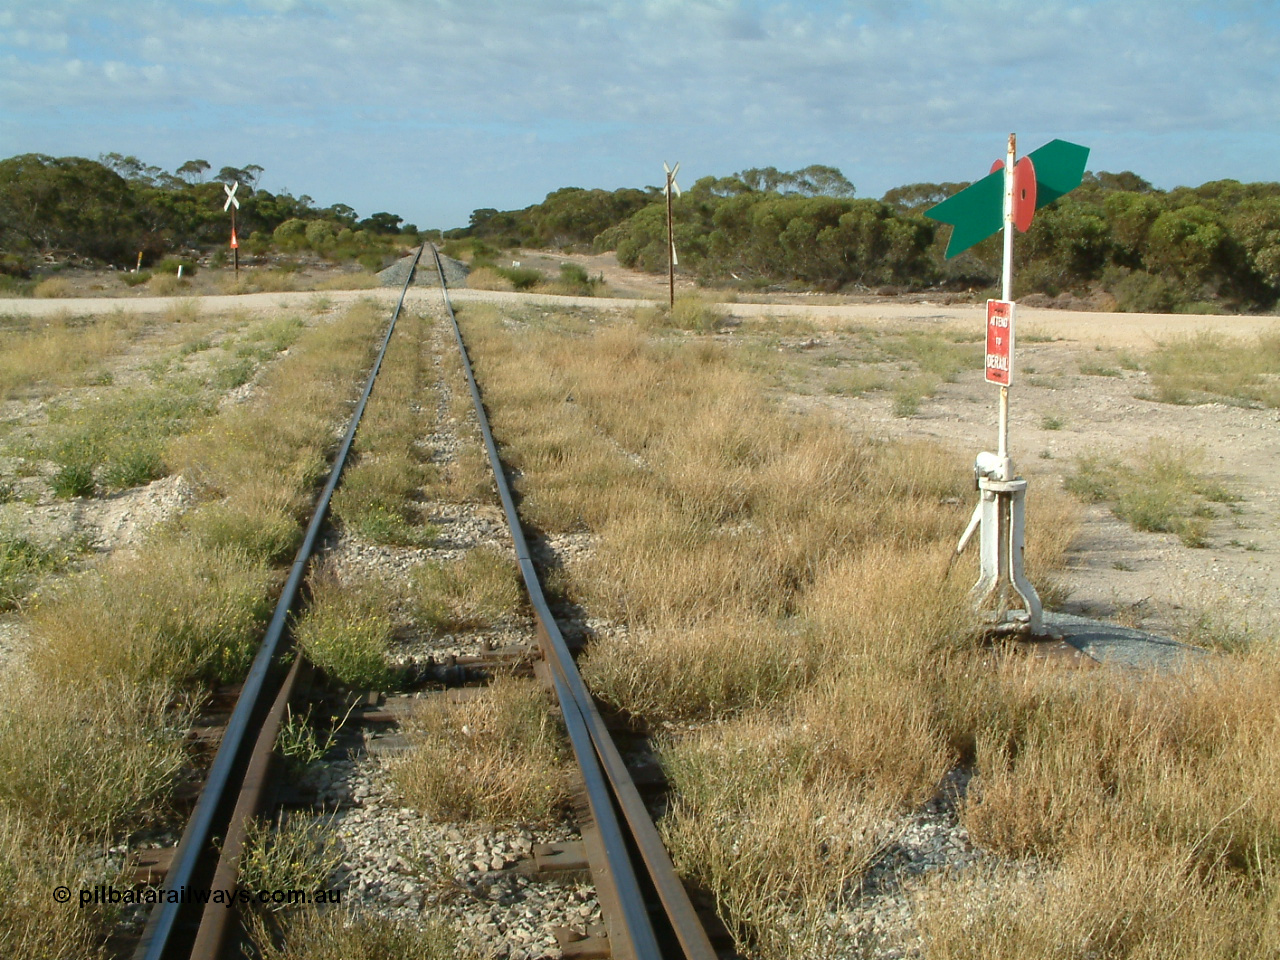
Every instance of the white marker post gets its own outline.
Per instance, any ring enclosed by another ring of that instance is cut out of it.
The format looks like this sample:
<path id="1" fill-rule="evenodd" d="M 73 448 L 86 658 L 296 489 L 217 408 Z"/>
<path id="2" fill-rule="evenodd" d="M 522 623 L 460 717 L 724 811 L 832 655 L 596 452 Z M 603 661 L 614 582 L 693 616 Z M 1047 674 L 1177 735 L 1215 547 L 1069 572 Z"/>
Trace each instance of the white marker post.
<path id="1" fill-rule="evenodd" d="M 674 308 L 674 271 L 678 261 L 674 244 L 672 210 L 672 193 L 673 189 L 677 196 L 682 195 L 679 186 L 675 180 L 680 164 L 676 163 L 674 168 L 669 168 L 664 160 L 665 188 L 667 215 L 669 259 L 669 306 Z"/>
<path id="2" fill-rule="evenodd" d="M 1004 165 L 1003 252 L 1002 300 L 987 301 L 986 380 L 1000 386 L 997 453 L 980 452 L 974 466 L 976 484 L 980 492 L 980 501 L 956 551 L 960 552 L 980 524 L 980 576 L 971 593 L 979 609 L 995 604 L 993 628 L 997 633 L 1043 633 L 1042 605 L 1024 570 L 1026 480 L 1015 476 L 1009 449 L 1009 390 L 1014 373 L 1015 308 L 1012 298 L 1013 246 L 1014 228 L 1027 229 L 1035 206 L 1035 178 L 1029 157 L 1016 163 L 1016 138 L 1011 133 Z M 1021 611 L 1010 610 L 1010 592 L 1019 596 L 1024 604 Z"/>
<path id="3" fill-rule="evenodd" d="M 230 188 L 224 184 L 224 191 L 227 196 L 224 206 L 224 212 L 230 208 L 231 214 L 231 234 L 230 245 L 233 251 L 235 276 L 238 280 L 238 239 L 236 231 L 236 212 L 239 208 L 241 202 L 234 196 L 239 184 L 237 180 Z"/>

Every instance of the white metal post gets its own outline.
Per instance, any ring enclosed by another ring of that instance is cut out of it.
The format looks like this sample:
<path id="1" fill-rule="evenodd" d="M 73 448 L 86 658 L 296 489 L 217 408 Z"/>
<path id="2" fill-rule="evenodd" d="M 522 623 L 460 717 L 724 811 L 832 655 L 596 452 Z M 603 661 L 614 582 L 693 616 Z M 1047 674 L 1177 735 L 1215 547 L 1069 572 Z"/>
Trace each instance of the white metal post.
<path id="1" fill-rule="evenodd" d="M 1008 140 L 1004 181 L 1002 287 L 1002 300 L 1012 302 L 1013 243 L 1014 169 L 1016 159 L 1016 134 L 1010 133 Z M 997 455 L 1003 460 L 1009 459 L 1009 446 L 1008 442 L 1009 394 L 1007 385 L 1002 385 L 1000 389 Z M 1012 465 L 1006 465 L 1006 473 L 1002 479 L 1012 479 Z"/>
<path id="2" fill-rule="evenodd" d="M 1023 571 L 1026 480 L 1015 477 L 1009 450 L 1009 386 L 1006 382 L 1000 386 L 998 454 L 980 453 L 975 464 L 975 476 L 981 499 L 956 551 L 961 551 L 976 528 L 980 530 L 980 576 L 971 593 L 977 607 L 982 609 L 995 603 L 993 629 L 998 633 L 1027 631 L 1038 636 L 1043 630 L 1042 608 L 1039 598 Z M 1004 169 L 1002 301 L 1012 303 L 1014 211 L 1014 171 L 1016 160 L 1016 136 L 1010 133 Z M 1014 315 L 1010 308 L 1008 363 L 1011 376 L 1013 360 Z M 1022 612 L 1011 617 L 1011 593 L 1022 600 Z"/>

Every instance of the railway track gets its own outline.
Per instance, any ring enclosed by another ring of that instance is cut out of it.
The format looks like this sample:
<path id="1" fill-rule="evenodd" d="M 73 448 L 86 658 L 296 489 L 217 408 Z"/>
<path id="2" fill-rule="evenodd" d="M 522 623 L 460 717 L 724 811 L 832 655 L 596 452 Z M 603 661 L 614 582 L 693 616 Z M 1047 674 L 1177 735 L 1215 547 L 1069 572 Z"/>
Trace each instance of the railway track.
<path id="1" fill-rule="evenodd" d="M 566 956 L 648 960 L 711 960 L 718 955 L 669 857 L 635 782 L 575 665 L 571 651 L 545 597 L 486 416 L 483 401 L 450 300 L 439 252 L 423 248 L 415 257 L 361 397 L 355 409 L 261 645 L 228 719 L 217 751 L 180 842 L 167 867 L 159 905 L 152 911 L 134 955 L 135 960 L 205 960 L 238 955 L 241 934 L 236 913 L 221 905 L 192 903 L 182 892 L 197 889 L 233 890 L 249 824 L 263 811 L 270 788 L 277 734 L 299 687 L 305 684 L 311 669 L 299 655 L 286 667 L 291 643 L 288 624 L 302 601 L 304 578 L 321 541 L 329 509 L 417 267 L 433 270 L 438 278 L 445 313 L 455 340 L 537 631 L 537 674 L 555 693 L 581 780 L 579 825 L 582 847 L 605 918 L 606 932 L 561 943 Z M 542 851 L 545 857 L 564 856 L 563 852 Z"/>

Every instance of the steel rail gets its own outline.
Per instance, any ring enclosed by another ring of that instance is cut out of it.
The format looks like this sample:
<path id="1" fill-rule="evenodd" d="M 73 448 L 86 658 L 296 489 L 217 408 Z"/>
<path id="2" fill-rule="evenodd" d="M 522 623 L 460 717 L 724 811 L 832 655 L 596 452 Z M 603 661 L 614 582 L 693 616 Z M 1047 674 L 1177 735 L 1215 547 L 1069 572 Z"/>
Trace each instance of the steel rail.
<path id="1" fill-rule="evenodd" d="M 461 331 L 448 296 L 448 289 L 438 249 L 432 247 L 446 312 L 454 332 L 479 425 L 513 541 L 521 574 L 537 621 L 542 650 L 547 661 L 572 747 L 583 775 L 589 806 L 611 867 L 603 882 L 613 885 L 614 899 L 622 911 L 621 923 L 637 958 L 673 958 L 678 955 L 660 948 L 642 886 L 628 849 L 632 845 L 642 857 L 648 879 L 665 912 L 664 942 L 673 935 L 685 960 L 714 960 L 717 956 L 676 872 L 656 828 L 578 670 L 541 587 L 491 429 Z"/>
<path id="2" fill-rule="evenodd" d="M 298 597 L 311 557 L 324 526 L 333 494 L 339 483 L 357 431 L 382 364 L 422 252 L 421 246 L 414 257 L 394 312 L 323 489 L 262 642 L 242 686 L 203 789 L 182 836 L 163 885 L 161 901 L 152 912 L 134 956 L 135 960 L 173 960 L 179 948 L 179 920 L 187 915 L 192 904 L 182 902 L 203 873 L 208 876 L 207 856 L 212 838 L 227 831 L 235 781 L 243 780 L 255 734 L 262 728 L 268 698 L 279 687 L 279 659 L 284 650 L 289 615 Z"/>

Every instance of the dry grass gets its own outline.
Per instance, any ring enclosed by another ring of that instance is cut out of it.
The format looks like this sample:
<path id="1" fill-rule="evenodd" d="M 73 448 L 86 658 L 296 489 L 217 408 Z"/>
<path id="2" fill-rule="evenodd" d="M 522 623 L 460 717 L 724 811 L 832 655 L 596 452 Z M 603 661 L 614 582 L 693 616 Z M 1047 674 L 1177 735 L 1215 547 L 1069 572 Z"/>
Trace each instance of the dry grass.
<path id="1" fill-rule="evenodd" d="M 413 569 L 410 591 L 410 600 L 416 622 L 441 633 L 494 625 L 512 619 L 521 609 L 523 594 L 518 569 L 512 557 L 493 547 L 481 546 L 470 550 L 459 560 L 452 563 L 428 562 Z"/>
<path id="2" fill-rule="evenodd" d="M 152 680 L 184 682 L 194 679 L 235 679 L 247 666 L 262 627 L 271 610 L 270 590 L 277 576 L 260 561 L 255 562 L 238 550 L 204 546 L 195 542 L 170 542 L 161 540 L 134 554 L 113 556 L 103 567 L 75 579 L 36 607 L 30 617 L 35 639 L 28 656 L 32 670 L 42 677 L 84 684 L 100 677 L 137 682 Z"/>
<path id="3" fill-rule="evenodd" d="M 87 320 L 74 320 L 68 315 L 56 316 L 42 326 L 33 329 L 17 328 L 0 332 L 0 396 L 8 400 L 47 380 L 51 386 L 65 385 L 83 372 L 92 370 L 103 360 L 126 350 L 145 325 L 138 317 L 118 313 Z"/>
<path id="4" fill-rule="evenodd" d="M 343 272 L 343 273 L 321 279 L 311 285 L 311 289 L 318 291 L 363 290 L 380 288 L 382 284 L 376 274 L 364 272 Z"/>
<path id="5" fill-rule="evenodd" d="M 1250 341 L 1208 333 L 1162 342 L 1151 355 L 1142 359 L 1141 366 L 1151 374 L 1156 400 L 1178 404 L 1198 403 L 1224 398 L 1247 405 L 1280 406 L 1280 381 L 1275 373 L 1280 367 L 1280 334 L 1262 335 Z"/>
<path id="6" fill-rule="evenodd" d="M 738 355 L 706 340 L 652 344 L 636 327 L 564 319 L 524 322 L 467 312 L 466 331 L 505 460 L 519 475 L 522 517 L 546 532 L 591 532 L 593 553 L 568 560 L 569 590 L 574 600 L 627 626 L 594 642 L 583 669 L 596 695 L 649 722 L 715 724 L 669 740 L 662 755 L 677 792 L 664 828 L 681 869 L 713 894 L 742 948 L 759 957 L 821 956 L 833 949 L 824 915 L 848 890 L 883 841 L 896 815 L 929 797 L 964 749 L 953 704 L 978 633 L 966 596 L 972 578 L 947 565 L 973 502 L 966 460 L 925 444 L 889 443 L 858 436 L 816 414 L 794 415 L 769 396 Z M 1049 497 L 1032 512 L 1029 564 L 1041 580 L 1059 566 L 1072 528 L 1070 501 Z M 905 340 L 903 357 L 941 379 L 967 348 Z"/>
<path id="7" fill-rule="evenodd" d="M 404 724 L 415 748 L 392 766 L 393 776 L 404 799 L 430 817 L 443 820 L 471 819 L 502 822 L 550 819 L 563 811 L 567 803 L 571 781 L 564 735 L 548 710 L 547 696 L 531 681 L 500 677 L 490 685 L 484 698 L 453 705 L 441 698 L 424 701 L 421 708 Z"/>
<path id="8" fill-rule="evenodd" d="M 107 956 L 102 944 L 113 918 L 109 907 L 98 905 L 81 906 L 78 901 L 78 890 L 113 880 L 86 869 L 71 838 L 36 828 L 19 814 L 0 808 L 0 876 L 3 880 L 4 909 L 0 911 L 0 941 L 8 955 L 33 960 L 62 960 L 72 957 L 94 960 Z M 72 890 L 72 900 L 65 904 L 56 903 L 51 893 L 60 885 Z"/>
<path id="9" fill-rule="evenodd" d="M 330 910 L 322 912 L 309 910 L 297 913 L 280 932 L 274 931 L 261 919 L 251 923 L 250 932 L 263 960 L 381 960 L 392 957 L 402 960 L 453 960 L 456 954 L 456 936 L 443 921 L 428 919 L 423 927 L 388 920 L 375 913 L 357 913 L 352 910 Z"/>
<path id="10" fill-rule="evenodd" d="M 511 281 L 500 273 L 495 267 L 480 267 L 470 271 L 467 276 L 467 287 L 471 289 L 483 290 L 512 291 L 514 287 Z"/>
<path id="11" fill-rule="evenodd" d="M 965 725 L 976 732 L 976 758 L 980 773 L 963 816 L 973 835 L 988 847 L 1015 857 L 1033 853 L 1056 858 L 1078 848 L 1100 849 L 1112 844 L 1140 845 L 1168 856 L 1188 857 L 1205 871 L 1222 867 L 1259 879 L 1280 868 L 1280 717 L 1273 708 L 1280 699 L 1280 664 L 1270 649 L 1264 653 L 1192 667 L 1157 683 L 1148 678 L 1121 679 L 1104 672 L 1056 672 L 1008 662 L 970 687 Z"/>
<path id="12" fill-rule="evenodd" d="M 0 818 L 17 818 L 55 843 L 65 834 L 92 837 L 108 836 L 122 826 L 137 825 L 150 811 L 153 800 L 167 789 L 183 763 L 184 714 L 172 707 L 176 692 L 166 684 L 134 684 L 114 679 L 90 679 L 80 684 L 28 680 L 14 685 L 0 707 Z"/>
<path id="13" fill-rule="evenodd" d="M 1202 876 L 1187 858 L 1157 858 L 1142 847 L 1124 845 L 1106 850 L 1086 849 L 1073 852 L 1060 866 L 1046 869 L 1039 878 L 1018 877 L 1009 871 L 986 871 L 942 879 L 917 893 L 916 909 L 927 956 L 944 960 L 1056 960 L 1168 957 L 1202 960 L 1249 960 L 1275 957 L 1280 934 L 1276 919 L 1280 889 L 1273 875 L 1256 888 L 1228 875 Z"/>
<path id="14" fill-rule="evenodd" d="M 58 277 L 49 277 L 38 282 L 33 289 L 32 294 L 35 298 L 48 299 L 73 297 L 74 290 L 70 282 L 64 278 Z"/>
<path id="15" fill-rule="evenodd" d="M 401 317 L 355 441 L 355 459 L 347 468 L 333 504 L 335 516 L 350 531 L 376 543 L 404 546 L 427 544 L 435 537 L 435 530 L 423 521 L 417 499 L 433 471 L 426 461 L 430 453 L 419 442 L 432 431 L 433 397 L 426 384 L 426 323 L 420 315 L 408 314 Z"/>

